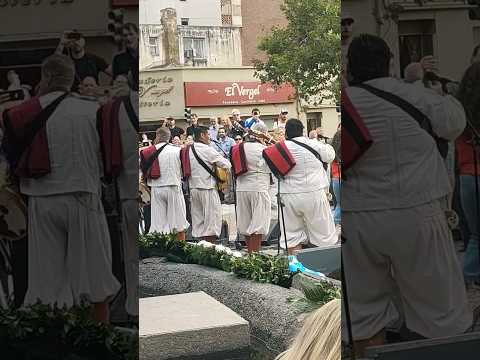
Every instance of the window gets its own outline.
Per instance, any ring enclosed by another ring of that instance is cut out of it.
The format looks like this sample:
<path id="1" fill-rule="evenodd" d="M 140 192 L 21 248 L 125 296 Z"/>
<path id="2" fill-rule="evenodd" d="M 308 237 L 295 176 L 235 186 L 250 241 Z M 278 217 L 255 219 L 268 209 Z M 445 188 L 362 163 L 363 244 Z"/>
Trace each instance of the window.
<path id="1" fill-rule="evenodd" d="M 322 127 L 322 121 L 323 113 L 319 112 L 321 113 L 311 113 L 307 114 L 307 131 L 308 133 L 312 130 L 319 128 L 317 127 Z"/>
<path id="2" fill-rule="evenodd" d="M 181 18 L 181 25 L 183 25 L 188 26 L 189 24 L 189 18 Z"/>
<path id="3" fill-rule="evenodd" d="M 151 56 L 159 56 L 158 38 L 159 37 L 150 37 L 149 40 L 149 44 L 150 52 Z"/>
<path id="4" fill-rule="evenodd" d="M 399 41 L 400 65 L 401 75 L 403 78 L 405 67 L 412 62 L 418 62 L 425 56 L 430 55 L 434 55 L 434 43 L 433 39 L 435 32 L 435 24 L 434 20 L 410 20 L 408 21 L 400 21 L 398 29 L 399 33 Z"/>
<path id="5" fill-rule="evenodd" d="M 187 58 L 200 59 L 204 59 L 206 58 L 205 49 L 205 40 L 204 38 L 200 38 L 184 37 L 183 39 L 184 51 L 184 57 Z"/>

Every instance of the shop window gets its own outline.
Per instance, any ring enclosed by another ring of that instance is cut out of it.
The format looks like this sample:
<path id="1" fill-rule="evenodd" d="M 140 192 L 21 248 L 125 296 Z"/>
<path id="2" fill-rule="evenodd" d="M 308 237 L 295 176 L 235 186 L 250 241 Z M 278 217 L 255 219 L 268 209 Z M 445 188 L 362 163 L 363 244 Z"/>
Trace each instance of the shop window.
<path id="1" fill-rule="evenodd" d="M 200 61 L 201 62 L 206 60 L 205 47 L 205 38 L 201 38 L 183 37 L 184 52 L 184 56 L 185 60 L 191 60 L 195 63 Z"/>
<path id="2" fill-rule="evenodd" d="M 151 37 L 149 38 L 149 42 L 150 54 L 153 56 L 159 56 L 159 50 L 158 41 L 158 37 Z"/>
<path id="3" fill-rule="evenodd" d="M 435 20 L 410 20 L 408 21 L 399 21 L 398 29 L 399 34 L 400 71 L 402 78 L 404 75 L 404 70 L 406 66 L 412 62 L 419 62 L 424 56 L 431 55 L 435 56 L 434 50 Z"/>

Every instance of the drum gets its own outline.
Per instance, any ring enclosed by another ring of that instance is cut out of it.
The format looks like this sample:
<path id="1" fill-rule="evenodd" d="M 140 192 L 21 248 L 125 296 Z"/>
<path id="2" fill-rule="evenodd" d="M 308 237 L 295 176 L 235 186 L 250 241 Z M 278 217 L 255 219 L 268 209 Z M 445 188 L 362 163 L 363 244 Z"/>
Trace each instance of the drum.
<path id="1" fill-rule="evenodd" d="M 27 226 L 27 207 L 23 199 L 20 194 L 16 192 L 13 188 L 7 186 L 0 189 L 0 238 L 6 240 L 17 240 L 26 236 Z"/>

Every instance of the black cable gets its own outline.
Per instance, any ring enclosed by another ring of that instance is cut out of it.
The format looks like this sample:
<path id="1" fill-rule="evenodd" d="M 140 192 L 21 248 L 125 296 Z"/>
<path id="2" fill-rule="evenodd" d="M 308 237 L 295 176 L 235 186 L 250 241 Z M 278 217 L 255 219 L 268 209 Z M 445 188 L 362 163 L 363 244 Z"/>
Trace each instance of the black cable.
<path id="1" fill-rule="evenodd" d="M 280 179 L 276 179 L 278 180 L 278 190 L 277 197 L 278 201 L 279 209 L 281 212 L 282 224 L 284 236 L 285 243 L 287 255 L 288 258 L 288 245 L 286 232 L 285 219 L 283 209 L 284 205 L 282 202 L 280 192 Z M 280 237 L 279 239 L 279 245 L 280 243 Z"/>

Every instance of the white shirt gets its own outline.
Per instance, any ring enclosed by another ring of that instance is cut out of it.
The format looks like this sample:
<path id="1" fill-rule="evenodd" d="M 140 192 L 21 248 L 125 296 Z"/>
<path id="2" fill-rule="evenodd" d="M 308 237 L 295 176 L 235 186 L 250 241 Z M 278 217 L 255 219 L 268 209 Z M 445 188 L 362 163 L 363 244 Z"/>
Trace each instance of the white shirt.
<path id="1" fill-rule="evenodd" d="M 328 188 L 329 184 L 328 176 L 322 164 L 310 151 L 291 141 L 286 140 L 285 143 L 295 160 L 296 164 L 292 170 L 286 175 L 284 180 L 281 181 L 280 188 L 280 193 L 302 193 L 316 191 L 322 189 Z M 323 162 L 329 163 L 333 161 L 335 157 L 335 152 L 332 146 L 320 142 L 316 140 L 312 140 L 305 137 L 298 137 L 293 139 L 306 144 L 318 152 Z"/>
<path id="2" fill-rule="evenodd" d="M 373 144 L 357 162 L 343 174 L 347 177 L 342 183 L 342 211 L 380 210 L 413 207 L 443 197 L 451 191 L 445 163 L 439 154 L 434 140 L 427 132 L 421 129 L 418 122 L 398 107 L 360 88 L 350 87 L 345 90 L 372 136 Z M 433 130 L 438 136 L 448 140 L 453 140 L 461 134 L 466 124 L 465 114 L 462 105 L 452 96 L 440 96 L 433 91 L 413 84 L 408 84 L 393 78 L 382 78 L 368 81 L 367 84 L 392 93 L 404 99 L 421 111 L 430 119 Z"/>
<path id="3" fill-rule="evenodd" d="M 195 157 L 191 148 L 189 152 L 191 171 L 191 176 L 189 180 L 190 189 L 212 189 L 216 187 L 216 181 L 198 162 Z M 213 169 L 213 165 L 216 165 L 221 168 L 230 169 L 231 165 L 229 161 L 211 147 L 210 146 L 199 142 L 195 142 L 194 145 L 199 158 L 203 160 L 209 167 Z"/>
<path id="4" fill-rule="evenodd" d="M 103 174 L 101 159 L 100 143 L 96 125 L 96 114 L 100 103 L 73 95 L 67 97 L 55 110 L 48 120 L 46 125 L 51 169 L 51 173 L 37 179 L 21 178 L 20 187 L 22 193 L 31 196 L 44 196 L 79 192 L 83 192 L 100 194 L 100 179 Z M 38 98 L 43 109 L 60 96 L 63 92 L 53 92 Z"/>
<path id="5" fill-rule="evenodd" d="M 123 169 L 119 176 L 117 181 L 120 199 L 137 199 L 138 195 L 138 151 L 137 132 L 130 119 L 123 103 L 122 102 L 119 112 L 119 123 L 121 134 L 123 165 Z M 138 117 L 138 92 L 130 92 L 130 100 L 135 113 Z"/>
<path id="6" fill-rule="evenodd" d="M 181 166 L 180 153 L 181 149 L 179 147 L 169 144 L 162 150 L 163 151 L 159 154 L 158 159 L 160 166 L 160 178 L 156 179 L 148 179 L 148 185 L 152 187 L 177 186 L 181 186 L 182 173 Z M 157 150 L 161 147 L 165 145 L 165 143 L 160 143 L 155 145 Z"/>
<path id="7" fill-rule="evenodd" d="M 237 191 L 268 192 L 270 187 L 270 174 L 271 172 L 263 158 L 262 153 L 265 148 L 265 146 L 257 142 L 245 142 L 244 147 L 248 170 L 248 172 L 238 177 L 237 180 L 236 187 Z"/>

